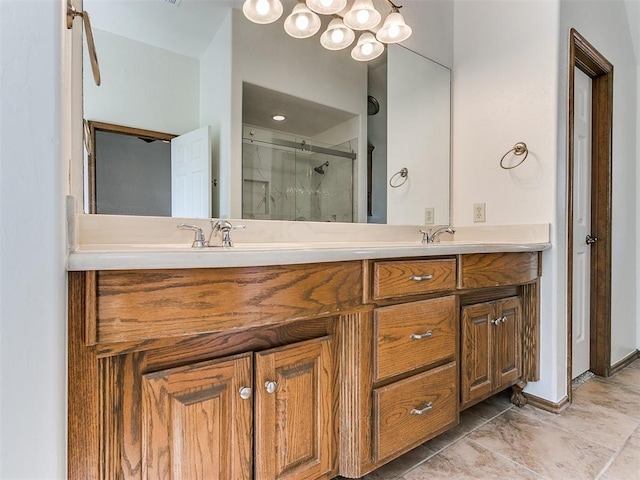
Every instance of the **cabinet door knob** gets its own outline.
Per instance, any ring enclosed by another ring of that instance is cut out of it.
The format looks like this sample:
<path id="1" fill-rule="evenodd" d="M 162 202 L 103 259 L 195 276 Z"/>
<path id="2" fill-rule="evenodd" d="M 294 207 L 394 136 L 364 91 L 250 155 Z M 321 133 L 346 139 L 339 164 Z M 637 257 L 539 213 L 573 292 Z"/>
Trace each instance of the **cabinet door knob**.
<path id="1" fill-rule="evenodd" d="M 429 330 L 424 333 L 420 334 L 411 334 L 409 338 L 414 339 L 418 340 L 430 337 L 433 333 L 432 330 Z"/>
<path id="2" fill-rule="evenodd" d="M 252 389 L 249 387 L 248 387 L 244 386 L 246 387 L 241 387 L 239 390 L 240 397 L 245 400 L 249 398 L 251 398 L 250 397 L 252 393 Z"/>
<path id="3" fill-rule="evenodd" d="M 413 415 L 422 415 L 426 413 L 432 409 L 433 407 L 433 402 L 428 402 L 424 408 L 420 409 L 415 408 L 411 410 L 410 414 Z"/>
<path id="4" fill-rule="evenodd" d="M 411 275 L 409 278 L 410 280 L 415 281 L 424 281 L 431 280 L 433 277 L 433 275 L 429 274 L 425 275 Z"/>
<path id="5" fill-rule="evenodd" d="M 507 322 L 508 318 L 505 314 L 501 319 L 501 323 L 503 323 Z"/>
<path id="6" fill-rule="evenodd" d="M 499 325 L 501 321 L 501 318 L 497 318 L 492 320 L 491 319 L 491 323 L 494 325 Z"/>
<path id="7" fill-rule="evenodd" d="M 277 383 L 273 381 L 267 381 L 266 383 L 265 381 L 265 386 L 267 393 L 272 394 L 276 391 L 277 387 Z"/>

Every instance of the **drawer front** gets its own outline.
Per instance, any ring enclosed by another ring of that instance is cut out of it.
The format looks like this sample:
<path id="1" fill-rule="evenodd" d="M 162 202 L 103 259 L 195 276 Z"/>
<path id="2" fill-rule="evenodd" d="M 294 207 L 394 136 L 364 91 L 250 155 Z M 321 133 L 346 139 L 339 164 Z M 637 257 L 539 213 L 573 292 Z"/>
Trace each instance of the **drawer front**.
<path id="1" fill-rule="evenodd" d="M 375 390 L 373 394 L 374 422 L 374 453 L 377 461 L 413 447 L 429 439 L 454 425 L 458 422 L 457 372 L 456 363 L 453 362 Z"/>
<path id="2" fill-rule="evenodd" d="M 471 254 L 459 256 L 460 270 L 459 288 L 477 288 L 514 285 L 532 282 L 538 277 L 538 252 L 532 252 L 512 253 Z"/>
<path id="3" fill-rule="evenodd" d="M 456 287 L 456 259 L 443 259 L 439 260 L 392 261 L 375 262 L 373 272 L 373 299 L 382 299 L 414 295 L 453 289 Z"/>
<path id="4" fill-rule="evenodd" d="M 403 373 L 448 358 L 454 359 L 456 350 L 457 310 L 455 295 L 441 298 L 392 306 L 377 309 L 374 314 L 375 344 L 374 379 L 379 380 Z"/>

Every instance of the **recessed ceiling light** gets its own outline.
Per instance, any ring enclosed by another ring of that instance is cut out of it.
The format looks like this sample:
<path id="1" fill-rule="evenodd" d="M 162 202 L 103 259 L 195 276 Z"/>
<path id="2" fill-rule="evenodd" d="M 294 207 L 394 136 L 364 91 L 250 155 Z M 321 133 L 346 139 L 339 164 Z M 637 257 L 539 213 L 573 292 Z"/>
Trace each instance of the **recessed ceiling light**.
<path id="1" fill-rule="evenodd" d="M 285 120 L 287 118 L 283 115 L 279 114 L 276 114 L 272 116 L 272 120 L 280 122 Z"/>

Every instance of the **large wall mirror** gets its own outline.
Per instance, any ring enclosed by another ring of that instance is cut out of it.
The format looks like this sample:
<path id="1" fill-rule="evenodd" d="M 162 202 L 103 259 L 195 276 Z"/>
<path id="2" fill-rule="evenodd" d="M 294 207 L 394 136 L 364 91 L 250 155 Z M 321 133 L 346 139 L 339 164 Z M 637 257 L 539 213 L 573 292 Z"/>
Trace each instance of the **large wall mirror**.
<path id="1" fill-rule="evenodd" d="M 424 224 L 427 213 L 435 224 L 449 224 L 450 200 L 450 70 L 401 46 L 391 45 L 380 59 L 369 64 L 353 61 L 348 50 L 333 53 L 322 48 L 318 36 L 298 41 L 287 36 L 281 25 L 296 0 L 284 0 L 285 15 L 273 25 L 256 25 L 245 19 L 241 11 L 242 0 L 183 0 L 179 2 L 156 0 L 83 0 L 83 8 L 90 13 L 102 74 L 102 86 L 95 86 L 85 51 L 83 87 L 83 115 L 87 125 L 92 125 L 85 176 L 85 212 L 192 217 L 221 217 L 291 220 Z M 409 173 L 402 187 L 390 187 L 389 179 L 404 167 Z M 287 109 L 285 123 L 272 122 L 278 102 Z M 420 8 L 420 2 L 407 0 L 403 13 L 410 23 L 412 10 Z M 100 206 L 101 198 L 135 204 Z M 169 150 L 171 159 L 155 159 L 156 152 Z M 380 12 L 388 9 L 384 0 L 373 0 Z M 374 97 L 378 111 L 372 115 L 370 97 Z M 110 171 L 124 167 L 135 174 Z M 264 162 L 267 157 L 276 159 L 266 168 Z M 123 196 L 124 190 L 135 190 L 135 195 Z M 108 139 L 117 147 L 100 145 Z M 110 183 L 120 190 L 108 191 Z"/>

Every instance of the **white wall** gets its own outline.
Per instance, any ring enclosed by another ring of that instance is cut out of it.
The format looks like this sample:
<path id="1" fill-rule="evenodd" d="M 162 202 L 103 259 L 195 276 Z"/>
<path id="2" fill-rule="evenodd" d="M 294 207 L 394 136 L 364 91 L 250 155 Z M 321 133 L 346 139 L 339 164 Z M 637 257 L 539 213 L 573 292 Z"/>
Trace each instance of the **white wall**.
<path id="1" fill-rule="evenodd" d="M 535 223 L 550 223 L 553 248 L 544 253 L 541 292 L 541 381 L 528 386 L 529 392 L 552 401 L 560 401 L 566 393 L 567 336 L 566 213 L 566 144 L 568 57 L 569 28 L 574 27 L 615 65 L 614 84 L 612 276 L 612 363 L 621 360 L 637 348 L 637 302 L 627 300 L 637 298 L 636 217 L 636 67 L 623 1 L 487 1 L 456 2 L 454 9 L 453 204 L 454 224 L 472 225 L 472 205 L 484 201 L 487 207 L 487 225 Z M 499 158 L 518 141 L 526 142 L 531 152 L 524 165 L 510 171 L 499 169 Z"/>
<path id="2" fill-rule="evenodd" d="M 63 186 L 67 165 L 61 158 L 61 60 L 62 41 L 70 35 L 61 32 L 63 1 L 39 0 L 28 1 L 4 0 L 0 2 L 0 159 L 0 479 L 65 479 L 66 451 L 65 380 L 66 294 L 63 203 L 65 190 Z"/>
<path id="3" fill-rule="evenodd" d="M 101 72 L 102 81 L 99 87 L 94 84 L 88 59 L 85 54 L 83 91 L 84 95 L 84 118 L 86 119 L 179 135 L 199 128 L 199 95 L 200 89 L 199 64 L 197 60 L 101 30 L 93 29 Z"/>
<path id="4" fill-rule="evenodd" d="M 229 202 L 230 198 L 231 186 L 228 181 L 220 181 L 221 178 L 229 179 L 229 161 L 229 140 L 231 129 L 231 88 L 232 72 L 231 63 L 232 33 L 232 15 L 230 9 L 226 17 L 209 46 L 200 59 L 200 125 L 211 125 L 212 145 L 212 175 L 214 182 L 212 193 L 213 203 L 212 213 L 213 217 L 219 217 L 221 212 L 230 212 Z"/>
<path id="5" fill-rule="evenodd" d="M 386 185 L 387 203 L 387 223 L 399 225 L 414 225 L 424 223 L 426 207 L 434 210 L 434 225 L 446 225 L 450 223 L 449 180 L 450 175 L 451 75 L 450 70 L 402 47 L 389 44 L 387 55 L 388 65 L 387 108 L 387 176 L 389 185 Z M 408 170 L 407 178 L 396 174 L 404 168 Z"/>
<path id="6" fill-rule="evenodd" d="M 637 302 L 628 301 L 638 296 L 637 264 L 637 234 L 638 220 L 635 200 L 637 191 L 636 120 L 637 68 L 625 5 L 623 1 L 583 1 L 579 2 L 563 0 L 561 5 L 560 56 L 562 78 L 566 78 L 569 30 L 572 26 L 614 65 L 613 172 L 613 212 L 611 238 L 612 242 L 612 343 L 611 360 L 613 364 L 625 358 L 638 347 Z M 559 128 L 560 147 L 564 149 L 566 134 L 566 114 L 562 109 Z M 560 106 L 566 104 L 566 88 L 561 88 Z M 563 191 L 560 187 L 559 198 L 564 198 Z"/>
<path id="7" fill-rule="evenodd" d="M 553 249 L 543 254 L 543 275 L 541 285 L 541 381 L 528 387 L 528 391 L 552 401 L 560 400 L 566 394 L 566 303 L 562 292 L 566 290 L 558 277 L 564 261 L 563 247 L 557 245 L 561 236 L 556 210 L 556 185 L 559 70 L 558 61 L 559 1 L 522 0 L 517 2 L 482 0 L 454 2 L 453 114 L 453 162 L 452 171 L 453 224 L 460 226 L 473 225 L 472 212 L 474 203 L 486 203 L 486 225 L 551 223 Z M 511 171 L 500 169 L 500 158 L 519 141 L 527 142 L 530 156 L 523 165 Z"/>

